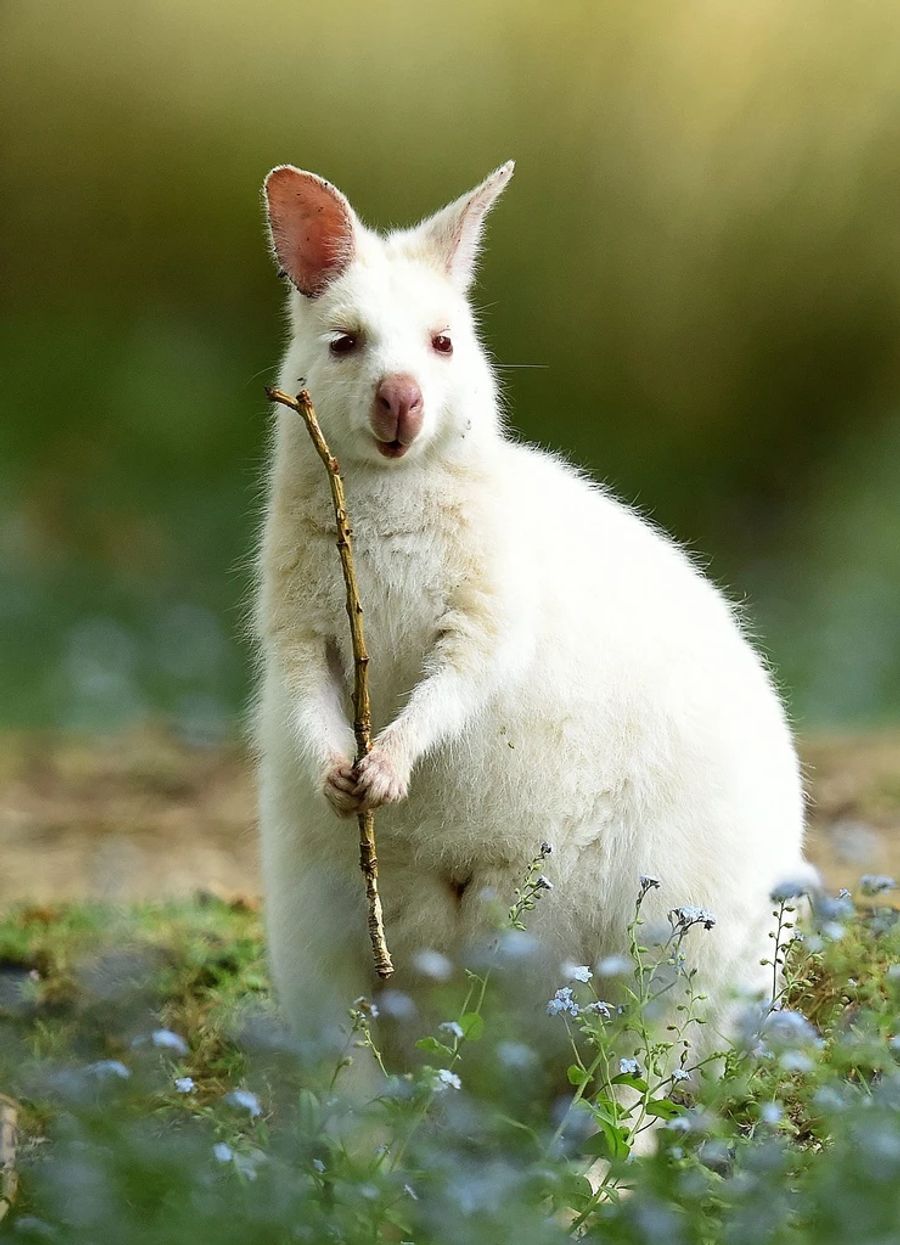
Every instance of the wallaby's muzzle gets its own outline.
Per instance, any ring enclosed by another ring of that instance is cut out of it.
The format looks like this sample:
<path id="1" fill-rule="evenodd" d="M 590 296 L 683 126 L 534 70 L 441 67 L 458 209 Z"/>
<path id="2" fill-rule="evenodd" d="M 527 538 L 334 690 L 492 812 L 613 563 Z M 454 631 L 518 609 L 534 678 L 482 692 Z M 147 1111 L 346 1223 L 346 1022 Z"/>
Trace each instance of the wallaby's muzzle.
<path id="1" fill-rule="evenodd" d="M 424 403 L 421 389 L 413 377 L 407 374 L 393 374 L 385 377 L 379 384 L 375 394 L 370 421 L 379 452 L 387 458 L 398 458 L 403 456 L 422 428 Z"/>

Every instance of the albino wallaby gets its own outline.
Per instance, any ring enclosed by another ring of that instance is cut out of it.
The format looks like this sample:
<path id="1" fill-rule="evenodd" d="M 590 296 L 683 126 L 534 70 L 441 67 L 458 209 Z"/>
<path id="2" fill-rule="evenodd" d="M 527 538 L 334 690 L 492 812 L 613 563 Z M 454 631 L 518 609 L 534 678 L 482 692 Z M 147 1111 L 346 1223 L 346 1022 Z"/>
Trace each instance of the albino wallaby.
<path id="1" fill-rule="evenodd" d="M 644 905 L 650 915 L 684 903 L 714 910 L 717 928 L 692 940 L 705 989 L 721 1011 L 731 984 L 752 988 L 770 977 L 759 960 L 771 952 L 769 891 L 779 879 L 810 875 L 802 859 L 803 803 L 796 756 L 781 703 L 733 608 L 673 541 L 557 456 L 517 443 L 503 429 L 496 384 L 467 298 L 484 218 L 514 172 L 509 161 L 473 190 L 416 227 L 380 236 L 363 225 L 345 197 L 326 180 L 288 165 L 275 168 L 264 184 L 274 257 L 289 281 L 290 340 L 278 384 L 293 393 L 303 377 L 344 474 L 368 641 L 376 742 L 357 768 L 349 705 L 352 659 L 327 481 L 299 416 L 279 407 L 261 555 L 257 623 L 264 661 L 258 715 L 263 863 L 271 957 L 278 994 L 296 1027 L 335 1013 L 373 985 L 355 832 L 341 820 L 366 807 L 381 807 L 377 829 L 387 935 L 402 984 L 422 949 L 458 952 L 483 929 L 486 892 L 508 901 L 543 840 L 553 845 L 547 869 L 555 885 L 531 916 L 550 990 L 563 960 L 589 964 L 621 949 L 641 873 L 663 879 Z"/>

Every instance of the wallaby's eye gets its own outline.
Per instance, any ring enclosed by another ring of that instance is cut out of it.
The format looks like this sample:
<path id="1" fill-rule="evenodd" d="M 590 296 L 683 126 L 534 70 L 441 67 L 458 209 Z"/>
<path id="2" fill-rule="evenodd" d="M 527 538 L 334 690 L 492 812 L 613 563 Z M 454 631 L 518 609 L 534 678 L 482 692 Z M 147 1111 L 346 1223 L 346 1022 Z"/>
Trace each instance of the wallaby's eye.
<path id="1" fill-rule="evenodd" d="M 438 353 L 446 355 L 452 354 L 453 350 L 452 342 L 448 334 L 437 334 L 432 337 L 432 347 Z"/>
<path id="2" fill-rule="evenodd" d="M 329 347 L 330 351 L 333 355 L 340 356 L 347 355 L 356 350 L 360 343 L 360 339 L 359 335 L 351 333 L 340 333 L 330 340 Z"/>

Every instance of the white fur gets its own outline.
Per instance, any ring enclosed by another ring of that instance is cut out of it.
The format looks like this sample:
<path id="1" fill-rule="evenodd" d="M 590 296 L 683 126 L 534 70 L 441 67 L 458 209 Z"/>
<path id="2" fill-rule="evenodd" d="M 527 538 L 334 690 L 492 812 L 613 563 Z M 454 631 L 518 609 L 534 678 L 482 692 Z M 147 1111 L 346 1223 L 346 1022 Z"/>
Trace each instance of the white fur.
<path id="1" fill-rule="evenodd" d="M 802 858 L 802 799 L 797 760 L 782 706 L 762 660 L 747 641 L 733 608 L 674 542 L 559 458 L 511 440 L 500 427 L 497 390 L 465 296 L 483 215 L 513 171 L 508 167 L 418 229 L 379 237 L 354 218 L 345 265 L 318 297 L 290 294 L 291 337 L 279 383 L 291 392 L 304 377 L 345 478 L 371 661 L 371 688 L 377 739 L 359 801 L 389 799 L 376 819 L 388 941 L 404 988 L 417 950 L 457 951 L 483 928 L 486 888 L 508 900 L 543 839 L 554 847 L 546 868 L 555 888 L 540 901 L 531 926 L 542 942 L 548 989 L 562 960 L 587 963 L 621 948 L 641 872 L 664 882 L 649 898 L 650 916 L 682 903 L 706 906 L 718 916 L 716 929 L 692 934 L 706 988 L 721 1007 L 729 983 L 753 987 L 761 981 L 760 959 L 771 951 L 769 889 L 783 877 L 809 874 Z M 270 949 L 278 993 L 297 1027 L 328 1003 L 336 1010 L 373 986 L 354 822 L 338 820 L 323 793 L 329 773 L 348 774 L 354 748 L 349 706 L 352 662 L 327 481 L 298 416 L 279 408 L 261 559 L 257 620 L 264 667 L 258 716 L 263 860 Z M 425 427 L 405 458 L 392 462 L 377 454 L 367 419 L 380 378 L 398 370 L 416 378 L 424 396 Z M 332 358 L 327 342 L 348 329 L 364 335 L 364 347 L 350 357 Z M 453 357 L 435 354 L 431 335 L 446 331 L 453 337 Z"/>

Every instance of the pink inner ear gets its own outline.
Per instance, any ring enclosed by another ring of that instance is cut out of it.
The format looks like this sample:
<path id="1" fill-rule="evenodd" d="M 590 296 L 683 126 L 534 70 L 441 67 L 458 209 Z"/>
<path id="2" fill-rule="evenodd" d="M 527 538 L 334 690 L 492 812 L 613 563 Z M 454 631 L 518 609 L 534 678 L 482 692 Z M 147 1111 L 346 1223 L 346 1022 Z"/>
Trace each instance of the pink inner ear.
<path id="1" fill-rule="evenodd" d="M 265 184 L 268 213 L 274 247 L 279 263 L 300 292 L 310 297 L 318 296 L 346 267 L 353 255 L 353 223 L 348 203 L 333 186 L 312 174 L 289 167 L 281 167 L 269 174 Z"/>

